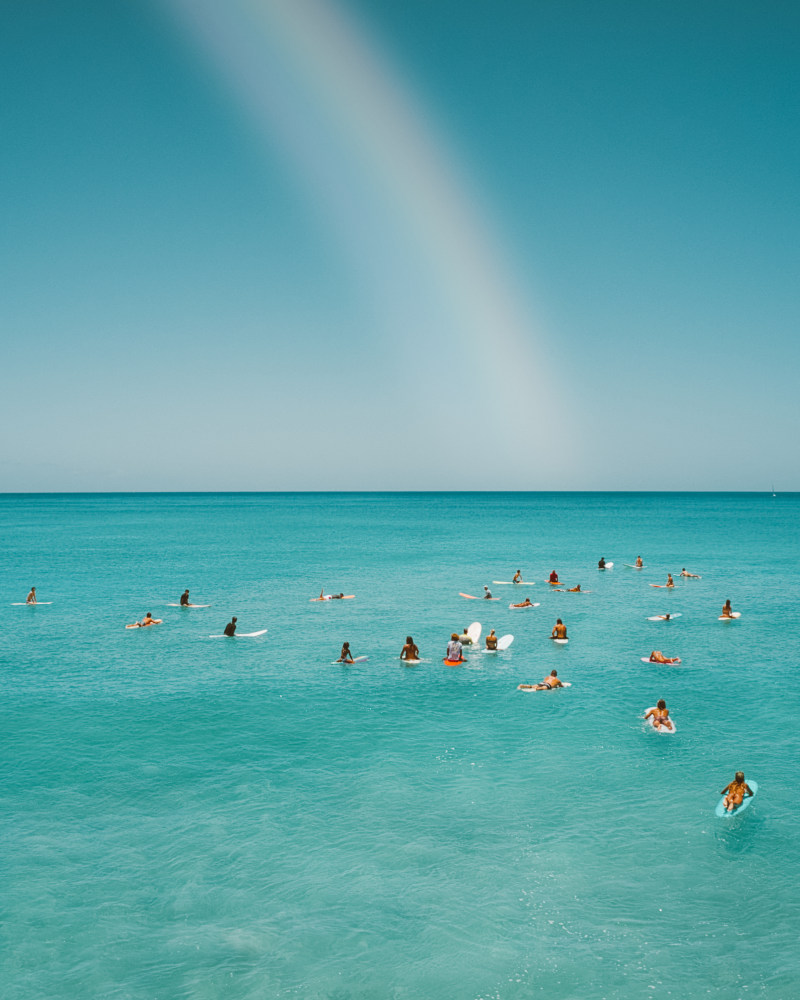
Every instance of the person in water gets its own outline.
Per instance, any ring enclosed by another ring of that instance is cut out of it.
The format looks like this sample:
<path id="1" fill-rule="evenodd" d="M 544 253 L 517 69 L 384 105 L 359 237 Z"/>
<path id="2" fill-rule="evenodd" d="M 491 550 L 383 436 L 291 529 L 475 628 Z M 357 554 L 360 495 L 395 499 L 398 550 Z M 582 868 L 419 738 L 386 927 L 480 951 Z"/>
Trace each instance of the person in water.
<path id="1" fill-rule="evenodd" d="M 579 584 L 575 586 L 576 587 L 566 589 L 566 592 L 581 592 L 581 585 Z"/>
<path id="2" fill-rule="evenodd" d="M 521 571 L 517 570 L 512 579 L 512 583 L 517 584 L 522 583 Z"/>
<path id="3" fill-rule="evenodd" d="M 554 570 L 552 570 L 549 577 L 549 582 L 552 584 L 558 584 L 559 580 L 557 572 Z"/>
<path id="4" fill-rule="evenodd" d="M 354 663 L 354 659 L 350 650 L 349 642 L 343 642 L 343 644 L 338 662 L 351 664 Z"/>
<path id="5" fill-rule="evenodd" d="M 727 618 L 732 618 L 734 613 L 733 612 L 730 599 L 728 599 L 723 606 L 721 616 Z"/>
<path id="6" fill-rule="evenodd" d="M 224 636 L 231 637 L 235 635 L 237 624 L 237 617 L 233 616 L 231 620 L 225 627 L 223 632 Z"/>
<path id="7" fill-rule="evenodd" d="M 699 575 L 692 573 L 688 572 L 684 567 L 680 574 L 681 577 L 694 578 L 700 579 Z"/>
<path id="8" fill-rule="evenodd" d="M 678 662 L 678 658 L 667 658 L 660 650 L 653 650 L 650 655 L 649 660 L 652 662 L 667 664 Z"/>
<path id="9" fill-rule="evenodd" d="M 154 619 L 150 611 L 145 616 L 141 622 L 136 622 L 132 627 L 145 627 L 161 623 L 162 619 Z"/>
<path id="10" fill-rule="evenodd" d="M 605 569 L 606 565 L 606 562 L 604 558 L 605 557 L 601 557 L 598 563 L 598 568 L 601 569 Z"/>
<path id="11" fill-rule="evenodd" d="M 484 599 L 492 599 L 492 595 L 487 585 L 484 585 Z"/>
<path id="12" fill-rule="evenodd" d="M 463 654 L 462 645 L 457 634 L 453 633 L 450 641 L 447 646 L 446 659 L 452 662 L 463 662 Z"/>
<path id="13" fill-rule="evenodd" d="M 190 607 L 189 594 L 189 589 L 187 588 L 183 593 L 180 598 L 180 606 L 185 607 Z"/>
<path id="14" fill-rule="evenodd" d="M 668 588 L 672 588 L 676 585 L 674 585 L 674 581 L 672 576 L 669 572 L 668 575 L 667 581 L 665 585 Z"/>
<path id="15" fill-rule="evenodd" d="M 529 597 L 527 597 L 523 602 L 511 605 L 511 607 L 516 608 L 521 608 L 534 606 Z"/>
<path id="16" fill-rule="evenodd" d="M 37 604 L 36 590 L 35 586 L 32 586 L 30 591 L 26 599 L 26 604 Z"/>
<path id="17" fill-rule="evenodd" d="M 551 671 L 549 676 L 545 677 L 541 683 L 533 686 L 533 690 L 550 690 L 565 686 L 558 678 L 556 669 Z"/>
<path id="18" fill-rule="evenodd" d="M 635 562 L 635 566 L 638 568 L 642 568 L 643 566 L 643 561 L 641 556 L 640 555 L 636 558 Z"/>
<path id="19" fill-rule="evenodd" d="M 551 636 L 552 639 L 567 639 L 567 629 L 560 618 L 558 618 L 557 622 L 552 631 Z"/>
<path id="20" fill-rule="evenodd" d="M 674 725 L 669 717 L 669 711 L 663 698 L 657 702 L 657 706 L 648 710 L 643 718 L 646 720 L 652 718 L 652 725 L 657 729 L 662 727 L 670 730 L 674 730 Z"/>
<path id="21" fill-rule="evenodd" d="M 473 645 L 473 638 L 469 633 L 467 628 L 465 627 L 461 635 L 456 637 L 462 645 Z"/>
<path id="22" fill-rule="evenodd" d="M 732 812 L 741 805 L 745 797 L 749 797 L 754 794 L 752 790 L 746 782 L 744 773 L 740 771 L 735 774 L 734 780 L 722 790 L 721 794 L 725 796 L 723 806 L 726 811 Z"/>
<path id="23" fill-rule="evenodd" d="M 400 659 L 403 660 L 416 660 L 420 658 L 418 647 L 415 645 L 411 636 L 407 636 L 405 644 L 401 650 Z"/>
<path id="24" fill-rule="evenodd" d="M 486 637 L 485 641 L 487 650 L 496 650 L 497 648 L 498 638 L 495 633 L 495 629 L 491 629 L 490 633 Z"/>

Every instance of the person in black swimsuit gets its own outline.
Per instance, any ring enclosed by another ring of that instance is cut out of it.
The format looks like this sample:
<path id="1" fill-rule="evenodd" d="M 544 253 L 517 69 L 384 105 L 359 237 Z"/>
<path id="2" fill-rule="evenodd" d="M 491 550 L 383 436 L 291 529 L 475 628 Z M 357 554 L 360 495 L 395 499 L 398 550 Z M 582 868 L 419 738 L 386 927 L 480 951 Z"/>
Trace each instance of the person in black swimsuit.
<path id="1" fill-rule="evenodd" d="M 237 619 L 234 615 L 230 622 L 225 626 L 223 634 L 228 637 L 232 637 L 235 635 Z"/>
<path id="2" fill-rule="evenodd" d="M 181 596 L 180 599 L 180 606 L 190 606 L 189 597 L 189 589 L 187 588 Z"/>

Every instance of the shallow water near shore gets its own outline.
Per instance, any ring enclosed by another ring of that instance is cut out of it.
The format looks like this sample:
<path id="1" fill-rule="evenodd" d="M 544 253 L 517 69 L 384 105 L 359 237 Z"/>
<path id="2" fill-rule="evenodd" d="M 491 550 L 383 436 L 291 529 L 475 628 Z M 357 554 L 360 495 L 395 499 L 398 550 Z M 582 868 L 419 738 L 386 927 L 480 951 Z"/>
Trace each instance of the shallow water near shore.
<path id="1" fill-rule="evenodd" d="M 0 982 L 8 1000 L 95 998 L 359 998 L 629 1000 L 645 996 L 785 999 L 800 993 L 797 769 L 800 495 L 751 494 L 513 494 L 173 494 L 0 496 L 5 568 L 0 605 L 0 671 L 3 717 Z M 504 654 L 470 651 L 464 668 L 441 664 L 449 634 L 476 620 L 516 639 Z M 718 820 L 713 807 L 738 768 L 759 782 L 759 795 L 743 816 Z M 663 696 L 679 727 L 671 737 L 645 729 L 641 714 Z M 528 695 L 516 685 L 541 680 L 552 668 L 573 687 Z M 234 614 L 243 633 L 268 628 L 259 639 L 213 639 Z M 419 644 L 423 663 L 406 668 L 398 658 L 407 633 Z M 683 658 L 680 668 L 641 663 L 653 648 Z M 557 593 L 544 582 L 554 567 L 563 581 L 592 593 Z M 332 666 L 344 640 L 368 662 Z M 558 616 L 568 626 L 570 643 L 560 648 L 547 638 Z M 123 628 L 149 611 L 165 623 L 146 630 Z M 170 608 L 185 588 L 208 609 Z M 310 602 L 322 589 L 356 595 L 353 601 Z M 520 568 L 530 587 L 493 586 Z M 481 594 L 485 583 L 501 601 L 465 601 L 458 592 Z M 730 623 L 717 620 L 726 597 L 743 617 Z M 33 583 L 44 606 L 17 608 Z M 669 623 L 646 620 L 667 610 L 683 616 Z M 541 607 L 509 610 L 527 595 Z M 600 555 L 614 562 L 614 570 L 597 571 Z M 669 571 L 675 590 L 655 589 Z M 625 568 L 641 553 L 645 570 Z M 682 566 L 703 579 L 679 579 Z"/>

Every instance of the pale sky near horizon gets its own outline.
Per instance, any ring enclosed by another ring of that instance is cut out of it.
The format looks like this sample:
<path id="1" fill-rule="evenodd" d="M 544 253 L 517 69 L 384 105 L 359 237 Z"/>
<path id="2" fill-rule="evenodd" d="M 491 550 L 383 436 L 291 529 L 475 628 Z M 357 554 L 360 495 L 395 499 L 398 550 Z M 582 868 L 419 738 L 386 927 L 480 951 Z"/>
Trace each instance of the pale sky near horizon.
<path id="1" fill-rule="evenodd" d="M 516 0 L 117 0 L 8 0 L 1 13 L 3 262 L 0 492 L 81 490 L 600 489 L 799 490 L 800 261 L 800 8 L 793 4 Z"/>

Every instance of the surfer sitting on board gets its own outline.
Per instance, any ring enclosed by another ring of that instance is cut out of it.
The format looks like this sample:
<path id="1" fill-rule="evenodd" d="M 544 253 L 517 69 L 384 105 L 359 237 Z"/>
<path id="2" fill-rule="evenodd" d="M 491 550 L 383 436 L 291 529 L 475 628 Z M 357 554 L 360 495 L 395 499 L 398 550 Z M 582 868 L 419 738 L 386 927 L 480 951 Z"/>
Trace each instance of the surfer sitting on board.
<path id="1" fill-rule="evenodd" d="M 638 568 L 642 568 L 643 566 L 643 561 L 641 556 L 640 555 L 636 558 L 635 562 L 635 566 Z"/>
<path id="2" fill-rule="evenodd" d="M 541 683 L 533 686 L 533 690 L 549 690 L 564 686 L 558 678 L 556 670 L 552 670 L 549 676 L 545 677 Z"/>
<path id="3" fill-rule="evenodd" d="M 161 623 L 162 619 L 154 619 L 150 611 L 145 616 L 141 622 L 136 622 L 127 627 L 145 627 L 156 624 Z"/>
<path id="4" fill-rule="evenodd" d="M 529 597 L 526 597 L 525 601 L 515 604 L 510 605 L 515 608 L 521 608 L 534 606 Z"/>
<path id="5" fill-rule="evenodd" d="M 606 565 L 606 562 L 604 558 L 605 557 L 601 557 L 598 563 L 598 568 L 601 569 L 605 569 Z"/>
<path id="6" fill-rule="evenodd" d="M 666 581 L 665 587 L 669 588 L 673 588 L 675 585 L 674 586 L 674 581 L 672 576 L 671 573 L 668 573 L 667 583 Z"/>
<path id="7" fill-rule="evenodd" d="M 189 597 L 189 589 L 187 588 L 183 593 L 180 598 L 180 606 L 185 607 L 190 606 Z"/>
<path id="8" fill-rule="evenodd" d="M 681 577 L 694 578 L 700 579 L 699 575 L 692 573 L 688 572 L 684 567 L 680 574 Z"/>
<path id="9" fill-rule="evenodd" d="M 36 604 L 37 602 L 36 593 L 36 589 L 34 585 L 30 591 L 26 599 L 26 604 Z"/>
<path id="10" fill-rule="evenodd" d="M 484 599 L 492 599 L 492 595 L 487 585 L 484 585 Z"/>
<path id="11" fill-rule="evenodd" d="M 677 662 L 679 658 L 667 658 L 660 650 L 655 650 L 651 652 L 649 659 L 652 662 L 668 664 Z"/>
<path id="12" fill-rule="evenodd" d="M 342 648 L 339 659 L 335 662 L 350 663 L 354 663 L 354 659 L 350 650 L 349 642 L 344 642 Z"/>
<path id="13" fill-rule="evenodd" d="M 462 634 L 459 636 L 455 636 L 459 641 L 463 645 L 469 645 L 473 644 L 473 638 L 469 633 L 467 628 L 465 627 Z"/>
<path id="14" fill-rule="evenodd" d="M 405 660 L 419 659 L 419 648 L 415 645 L 411 636 L 406 636 L 406 642 L 401 651 L 400 659 Z"/>
<path id="15" fill-rule="evenodd" d="M 733 612 L 730 599 L 727 599 L 722 609 L 721 617 L 728 618 L 732 618 L 734 613 Z"/>
<path id="16" fill-rule="evenodd" d="M 643 718 L 646 720 L 652 717 L 652 724 L 654 728 L 663 727 L 671 731 L 674 727 L 672 722 L 669 718 L 669 711 L 663 698 L 657 702 L 656 708 L 649 709 Z"/>
<path id="17" fill-rule="evenodd" d="M 549 581 L 550 584 L 558 584 L 559 580 L 557 572 L 554 570 L 550 572 Z"/>
<path id="18" fill-rule="evenodd" d="M 450 641 L 447 646 L 446 659 L 452 662 L 461 662 L 463 659 L 462 645 L 457 634 L 453 633 Z"/>
<path id="19" fill-rule="evenodd" d="M 512 579 L 512 583 L 517 584 L 522 583 L 521 571 L 517 570 Z"/>
<path id="20" fill-rule="evenodd" d="M 734 780 L 719 793 L 726 796 L 723 802 L 723 806 L 726 811 L 731 812 L 741 805 L 745 796 L 751 796 L 754 794 L 750 787 L 746 784 L 744 773 L 740 771 L 736 772 Z"/>
<path id="21" fill-rule="evenodd" d="M 491 629 L 490 633 L 486 637 L 486 650 L 496 650 L 497 648 L 498 638 L 495 633 L 495 629 Z"/>
<path id="22" fill-rule="evenodd" d="M 557 622 L 552 631 L 551 636 L 552 639 L 567 639 L 567 629 L 560 618 L 558 618 Z"/>
<path id="23" fill-rule="evenodd" d="M 230 622 L 225 626 L 223 631 L 223 635 L 229 637 L 234 637 L 237 625 L 237 617 L 233 616 Z"/>

